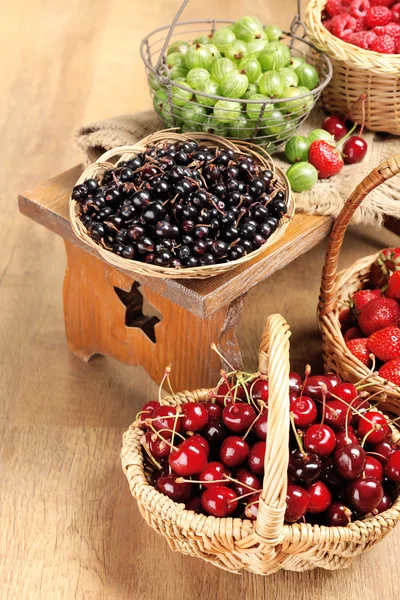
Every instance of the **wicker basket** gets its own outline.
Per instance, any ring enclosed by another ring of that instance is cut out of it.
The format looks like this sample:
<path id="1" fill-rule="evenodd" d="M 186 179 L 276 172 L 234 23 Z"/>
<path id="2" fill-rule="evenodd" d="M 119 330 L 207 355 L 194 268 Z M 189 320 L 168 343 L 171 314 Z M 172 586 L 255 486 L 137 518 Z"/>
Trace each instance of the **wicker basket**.
<path id="1" fill-rule="evenodd" d="M 330 113 L 348 114 L 350 110 L 352 121 L 362 123 L 362 108 L 360 104 L 353 105 L 363 93 L 367 94 L 365 106 L 366 118 L 365 123 L 367 128 L 373 131 L 377 131 L 400 134 L 400 100 L 399 89 L 400 67 L 400 55 L 383 54 L 363 49 L 343 41 L 331 34 L 322 24 L 321 15 L 326 5 L 326 0 L 311 0 L 308 6 L 306 22 L 309 36 L 316 46 L 326 53 L 332 61 L 333 69 L 333 76 L 329 84 L 323 91 L 321 97 L 324 106 Z"/>
<path id="2" fill-rule="evenodd" d="M 140 439 L 144 431 L 134 425 L 123 435 L 122 464 L 132 494 L 137 500 L 141 514 L 154 530 L 166 537 L 171 548 L 188 555 L 199 557 L 223 569 L 234 572 L 244 569 L 257 574 L 267 575 L 283 569 L 303 572 L 317 567 L 336 569 L 346 566 L 353 558 L 378 541 L 394 527 L 400 518 L 400 498 L 396 501 L 390 509 L 376 516 L 352 523 L 345 527 L 313 526 L 309 524 L 284 525 L 284 517 L 286 506 L 287 472 L 289 453 L 289 342 L 290 332 L 287 322 L 279 315 L 273 315 L 268 318 L 263 335 L 259 355 L 259 372 L 269 376 L 269 409 L 264 479 L 257 522 L 238 518 L 217 518 L 186 511 L 184 504 L 178 504 L 156 490 L 149 484 L 145 474 L 144 461 Z M 192 392 L 186 391 L 164 400 L 166 404 L 174 406 L 185 403 L 205 400 L 209 390 L 202 389 Z M 393 431 L 392 441 L 399 442 L 400 434 Z"/>
<path id="3" fill-rule="evenodd" d="M 344 379 L 355 382 L 371 374 L 369 369 L 358 360 L 347 348 L 341 330 L 339 319 L 339 304 L 360 289 L 368 278 L 370 267 L 377 257 L 377 254 L 363 258 L 357 261 L 349 268 L 337 274 L 340 251 L 348 225 L 354 212 L 369 192 L 400 172 L 400 153 L 392 158 L 385 161 L 371 172 L 357 187 L 347 200 L 332 230 L 330 237 L 322 275 L 321 292 L 319 304 L 319 319 L 322 336 L 324 363 L 327 371 L 333 371 L 341 375 Z M 386 382 L 382 377 L 374 376 L 369 378 L 372 390 L 385 392 L 388 396 L 384 407 L 389 411 L 400 415 L 400 387 Z"/>
<path id="4" fill-rule="evenodd" d="M 78 216 L 79 204 L 70 197 L 69 204 L 69 210 L 71 225 L 74 232 L 79 239 L 94 249 L 109 263 L 116 267 L 132 273 L 159 278 L 182 279 L 201 279 L 215 276 L 233 269 L 267 252 L 268 247 L 278 240 L 283 234 L 295 211 L 294 199 L 291 194 L 290 185 L 286 176 L 274 163 L 271 157 L 259 147 L 245 142 L 232 142 L 211 134 L 192 133 L 187 135 L 179 134 L 170 130 L 155 133 L 139 141 L 136 145 L 119 147 L 106 152 L 94 163 L 87 168 L 78 179 L 77 184 L 83 183 L 87 179 L 92 177 L 96 178 L 102 176 L 105 170 L 115 167 L 119 162 L 128 160 L 145 150 L 147 146 L 165 142 L 178 142 L 193 139 L 210 147 L 228 148 L 243 155 L 250 156 L 265 169 L 270 169 L 279 180 L 281 189 L 286 193 L 288 212 L 281 220 L 277 229 L 260 248 L 236 260 L 214 265 L 179 269 L 161 267 L 123 258 L 102 246 L 90 238 L 86 228 Z"/>

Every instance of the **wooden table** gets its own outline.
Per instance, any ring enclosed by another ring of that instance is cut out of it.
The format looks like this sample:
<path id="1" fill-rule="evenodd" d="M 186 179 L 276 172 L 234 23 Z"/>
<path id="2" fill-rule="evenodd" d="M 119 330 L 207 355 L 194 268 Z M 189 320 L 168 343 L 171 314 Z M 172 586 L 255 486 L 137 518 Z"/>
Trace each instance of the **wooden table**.
<path id="1" fill-rule="evenodd" d="M 329 217 L 296 214 L 281 238 L 253 260 L 224 274 L 204 280 L 164 280 L 142 276 L 132 277 L 131 273 L 114 267 L 102 259 L 97 252 L 77 239 L 72 230 L 68 214 L 69 195 L 81 172 L 80 167 L 75 167 L 37 187 L 32 191 L 19 196 L 20 211 L 64 238 L 67 255 L 67 267 L 64 282 L 64 314 L 66 333 L 69 347 L 74 354 L 87 361 L 95 354 L 108 355 L 130 365 L 142 365 L 156 382 L 160 382 L 167 364 L 173 363 L 171 379 L 174 389 L 193 389 L 213 386 L 218 379 L 221 365 L 219 356 L 210 348 L 214 342 L 230 364 L 237 368 L 242 368 L 242 360 L 236 332 L 247 292 L 323 240 L 329 233 L 332 221 Z M 145 299 L 152 309 L 142 307 Z"/>
<path id="2" fill-rule="evenodd" d="M 127 2 L 123 0 L 28 0 L 3 3 L 0 30 L 4 50 L 0 55 L 2 82 L 0 121 L 0 200 L 2 224 L 0 263 L 0 467 L 1 471 L 0 516 L 0 600 L 233 600 L 398 600 L 400 584 L 400 527 L 354 563 L 350 569 L 335 572 L 279 573 L 266 579 L 248 574 L 235 576 L 168 550 L 167 543 L 145 525 L 129 492 L 119 461 L 122 435 L 143 403 L 157 392 L 157 387 L 143 370 L 110 359 L 96 358 L 87 364 L 71 355 L 66 344 L 61 296 L 65 263 L 65 246 L 57 235 L 18 214 L 17 194 L 76 164 L 80 159 L 72 145 L 73 131 L 78 125 L 115 114 L 129 113 L 150 107 L 138 46 L 143 33 L 170 21 L 178 2 Z M 321 365 L 319 336 L 315 315 L 325 243 L 320 244 L 249 291 L 237 332 L 245 368 L 255 369 L 260 334 L 267 315 L 278 310 L 289 320 L 293 331 L 291 350 L 293 368 L 301 369 L 307 361 L 317 370 Z M 220 19 L 255 13 L 266 22 L 288 26 L 294 13 L 294 0 L 212 1 L 190 2 L 185 19 L 202 19 L 206 14 Z M 342 254 L 342 267 L 387 245 L 398 243 L 398 238 L 387 232 L 354 227 L 347 235 Z"/>

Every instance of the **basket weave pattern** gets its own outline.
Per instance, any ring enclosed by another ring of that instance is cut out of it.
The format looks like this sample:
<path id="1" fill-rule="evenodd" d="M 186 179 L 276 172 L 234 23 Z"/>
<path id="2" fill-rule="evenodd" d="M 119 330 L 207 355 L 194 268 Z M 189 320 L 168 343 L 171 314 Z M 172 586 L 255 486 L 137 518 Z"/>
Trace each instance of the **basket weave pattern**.
<path id="1" fill-rule="evenodd" d="M 166 538 L 171 548 L 185 554 L 202 558 L 220 568 L 233 572 L 238 572 L 244 569 L 257 574 L 267 575 L 283 569 L 297 571 L 303 571 L 321 567 L 328 569 L 336 569 L 346 566 L 353 558 L 385 536 L 397 523 L 400 517 L 400 498 L 396 501 L 390 509 L 376 516 L 352 523 L 345 527 L 328 527 L 305 524 L 283 525 L 286 506 L 287 470 L 289 455 L 289 402 L 288 385 L 289 363 L 289 328 L 285 320 L 279 315 L 273 315 L 268 318 L 261 344 L 259 358 L 259 372 L 269 376 L 269 412 L 265 461 L 265 472 L 257 522 L 236 518 L 218 518 L 198 514 L 186 510 L 183 504 L 177 504 L 151 486 L 147 481 L 142 447 L 140 441 L 143 431 L 133 426 L 124 434 L 121 460 L 132 494 L 137 500 L 141 514 L 152 528 Z M 185 391 L 163 400 L 167 404 L 173 406 L 189 402 L 199 402 L 207 400 L 209 390 L 202 389 L 193 392 Z M 400 433 L 393 431 L 392 441 L 399 443 Z"/>
<path id="2" fill-rule="evenodd" d="M 250 156 L 264 169 L 270 169 L 279 180 L 281 189 L 285 191 L 288 210 L 287 214 L 281 220 L 277 229 L 260 248 L 236 260 L 214 265 L 179 269 L 168 267 L 162 267 L 120 257 L 91 239 L 84 225 L 78 217 L 79 205 L 71 196 L 69 203 L 69 210 L 71 225 L 74 232 L 79 239 L 94 249 L 109 263 L 116 267 L 135 274 L 160 278 L 189 279 L 193 278 L 200 279 L 207 278 L 221 274 L 249 261 L 264 253 L 269 246 L 280 239 L 294 214 L 295 207 L 289 183 L 285 174 L 275 164 L 271 157 L 258 146 L 244 142 L 231 142 L 220 137 L 209 134 L 192 133 L 188 135 L 179 134 L 167 129 L 148 136 L 133 146 L 123 146 L 107 151 L 85 170 L 79 178 L 76 185 L 83 183 L 87 178 L 100 178 L 107 169 L 115 168 L 120 162 L 129 160 L 138 154 L 143 152 L 150 146 L 165 142 L 174 143 L 191 140 L 195 140 L 210 147 L 217 147 L 230 149 L 244 156 Z"/>
<path id="3" fill-rule="evenodd" d="M 366 127 L 373 131 L 381 131 L 400 135 L 400 101 L 398 84 L 400 75 L 400 55 L 381 54 L 373 51 L 365 50 L 341 40 L 329 32 L 322 23 L 321 14 L 325 7 L 327 0 L 311 0 L 307 9 L 307 27 L 310 38 L 316 46 L 328 55 L 331 60 L 333 68 L 333 77 L 322 93 L 321 98 L 324 107 L 331 113 L 347 114 L 351 110 L 352 121 L 362 123 L 362 108 L 359 104 L 352 107 L 362 94 L 366 94 L 365 110 L 366 114 Z"/>
<path id="4" fill-rule="evenodd" d="M 400 173 L 400 154 L 398 154 L 373 170 L 357 187 L 348 199 L 336 221 L 331 233 L 323 270 L 319 306 L 319 319 L 322 336 L 324 361 L 326 370 L 332 370 L 339 374 L 345 379 L 355 382 L 371 374 L 369 369 L 358 360 L 347 348 L 342 334 L 339 320 L 340 304 L 356 291 L 362 288 L 367 279 L 370 268 L 376 258 L 377 254 L 360 259 L 350 267 L 337 275 L 337 270 L 341 248 L 346 230 L 354 212 L 361 203 L 368 193 L 389 179 Z M 371 390 L 384 392 L 388 395 L 385 404 L 385 409 L 400 415 L 400 387 L 389 383 L 379 376 L 369 377 L 371 385 Z"/>

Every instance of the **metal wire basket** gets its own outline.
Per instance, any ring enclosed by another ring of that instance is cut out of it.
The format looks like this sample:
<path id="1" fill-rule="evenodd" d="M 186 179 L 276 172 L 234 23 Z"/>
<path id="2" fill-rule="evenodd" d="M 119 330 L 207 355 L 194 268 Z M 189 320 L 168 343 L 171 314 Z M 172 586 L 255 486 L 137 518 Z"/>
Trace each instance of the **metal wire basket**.
<path id="1" fill-rule="evenodd" d="M 193 131 L 216 134 L 229 139 L 239 139 L 258 144 L 270 153 L 275 151 L 293 135 L 307 117 L 320 96 L 321 92 L 329 82 L 332 76 L 332 66 L 328 57 L 311 43 L 305 39 L 306 29 L 300 18 L 300 6 L 298 1 L 298 12 L 293 21 L 290 32 L 282 32 L 293 57 L 302 57 L 315 67 L 319 76 L 319 85 L 312 90 L 291 98 L 269 98 L 265 100 L 257 99 L 229 98 L 192 89 L 177 79 L 172 79 L 167 64 L 167 51 L 171 42 L 178 40 L 193 42 L 199 35 L 212 36 L 219 26 L 230 26 L 235 21 L 206 20 L 177 22 L 189 0 L 184 0 L 172 24 L 155 29 L 142 40 L 140 51 L 146 70 L 150 92 L 155 109 L 166 127 L 175 127 L 183 133 Z M 235 113 L 235 120 L 230 120 L 226 113 L 226 122 L 222 123 L 213 115 L 213 104 L 219 100 L 232 102 L 240 107 Z M 186 113 L 183 120 L 181 107 L 174 98 L 177 94 L 177 89 L 189 91 L 194 95 L 189 105 L 201 107 L 200 112 L 191 118 Z M 300 25 L 303 29 L 303 37 L 295 34 Z M 290 106 L 290 111 L 284 108 Z"/>

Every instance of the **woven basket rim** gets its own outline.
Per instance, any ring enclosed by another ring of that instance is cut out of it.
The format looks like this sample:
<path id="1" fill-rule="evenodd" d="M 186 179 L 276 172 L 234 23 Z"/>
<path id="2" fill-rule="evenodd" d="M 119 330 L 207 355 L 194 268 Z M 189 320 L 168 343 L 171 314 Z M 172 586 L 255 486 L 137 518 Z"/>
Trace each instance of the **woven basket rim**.
<path id="1" fill-rule="evenodd" d="M 104 248 L 89 237 L 86 228 L 77 216 L 79 205 L 70 195 L 69 202 L 69 212 L 71 225 L 74 233 L 80 240 L 98 252 L 103 259 L 114 266 L 136 274 L 168 279 L 203 279 L 217 276 L 230 271 L 254 259 L 262 254 L 283 236 L 295 213 L 295 201 L 288 178 L 267 152 L 258 146 L 249 142 L 238 140 L 229 140 L 210 134 L 196 132 L 183 134 L 178 133 L 173 128 L 159 131 L 144 138 L 133 145 L 116 147 L 104 153 L 94 162 L 85 169 L 78 179 L 75 185 L 82 183 L 89 178 L 145 150 L 146 146 L 164 141 L 186 141 L 193 140 L 218 146 L 232 149 L 236 152 L 245 154 L 246 152 L 252 155 L 258 163 L 266 168 L 270 168 L 280 181 L 286 193 L 288 212 L 280 221 L 277 228 L 264 244 L 257 249 L 239 259 L 215 265 L 206 265 L 197 267 L 176 269 L 169 267 L 162 267 L 138 261 L 123 258 Z M 108 161 L 118 155 L 118 160 L 114 163 Z"/>
<path id="2" fill-rule="evenodd" d="M 321 14 L 327 3 L 327 0 L 311 0 L 307 6 L 306 17 L 306 22 L 309 36 L 317 46 L 330 57 L 336 60 L 349 62 L 352 68 L 356 68 L 370 71 L 382 75 L 398 74 L 400 70 L 400 54 L 383 54 L 373 51 L 363 49 L 342 40 L 331 33 L 326 29 L 322 23 Z"/>

